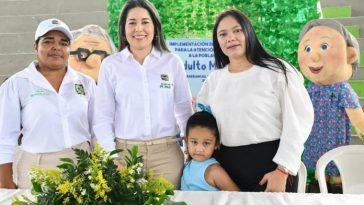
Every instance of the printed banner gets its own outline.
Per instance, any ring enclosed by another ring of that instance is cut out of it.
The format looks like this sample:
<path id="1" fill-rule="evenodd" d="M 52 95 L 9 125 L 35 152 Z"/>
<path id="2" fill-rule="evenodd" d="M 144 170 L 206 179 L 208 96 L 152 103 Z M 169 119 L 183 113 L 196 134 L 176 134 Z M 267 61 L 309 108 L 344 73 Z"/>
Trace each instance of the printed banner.
<path id="1" fill-rule="evenodd" d="M 182 60 L 184 64 L 191 89 L 192 94 L 195 98 L 201 87 L 203 82 L 206 78 L 215 68 L 213 49 L 212 40 L 208 39 L 167 39 L 167 45 L 170 51 L 178 55 Z"/>

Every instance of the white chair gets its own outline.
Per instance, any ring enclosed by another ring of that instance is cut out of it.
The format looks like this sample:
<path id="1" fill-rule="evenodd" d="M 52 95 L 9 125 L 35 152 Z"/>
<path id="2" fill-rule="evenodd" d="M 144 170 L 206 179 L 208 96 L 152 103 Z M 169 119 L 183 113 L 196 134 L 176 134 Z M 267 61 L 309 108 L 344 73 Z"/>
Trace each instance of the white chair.
<path id="1" fill-rule="evenodd" d="M 299 169 L 298 172 L 298 188 L 297 193 L 305 193 L 306 188 L 307 172 L 306 167 L 302 161 Z"/>
<path id="2" fill-rule="evenodd" d="M 316 176 L 317 176 L 321 193 L 328 193 L 325 176 L 325 169 L 328 164 L 332 161 L 335 163 L 340 173 L 342 184 L 343 194 L 364 194 L 364 145 L 349 145 L 336 148 L 324 154 L 318 161 L 316 167 Z"/>

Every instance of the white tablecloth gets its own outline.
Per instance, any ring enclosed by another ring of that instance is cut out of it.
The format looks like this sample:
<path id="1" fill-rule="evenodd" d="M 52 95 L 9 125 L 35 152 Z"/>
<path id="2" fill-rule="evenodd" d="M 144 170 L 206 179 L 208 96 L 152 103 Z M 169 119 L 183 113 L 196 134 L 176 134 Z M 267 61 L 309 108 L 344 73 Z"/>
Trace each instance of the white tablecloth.
<path id="1" fill-rule="evenodd" d="M 174 201 L 183 201 L 190 205 L 226 205 L 224 204 L 233 205 L 303 205 L 364 205 L 364 195 L 354 195 L 332 194 L 313 194 L 291 193 L 267 193 L 259 192 L 261 193 L 245 192 L 189 192 L 175 191 L 173 198 Z M 0 205 L 9 205 L 14 197 L 22 195 L 30 196 L 29 190 L 14 190 L 0 189 Z"/>

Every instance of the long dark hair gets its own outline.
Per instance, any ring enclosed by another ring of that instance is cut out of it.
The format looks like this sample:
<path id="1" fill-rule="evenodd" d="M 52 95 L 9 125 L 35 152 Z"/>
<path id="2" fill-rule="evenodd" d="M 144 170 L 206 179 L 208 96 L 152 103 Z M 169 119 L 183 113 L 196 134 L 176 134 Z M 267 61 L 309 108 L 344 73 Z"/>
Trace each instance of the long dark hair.
<path id="1" fill-rule="evenodd" d="M 248 17 L 244 14 L 238 10 L 234 9 L 230 9 L 221 13 L 218 17 L 215 23 L 213 30 L 213 44 L 215 60 L 216 67 L 219 69 L 223 68 L 231 62 L 228 57 L 223 52 L 218 42 L 217 35 L 217 29 L 222 19 L 229 16 L 233 17 L 241 26 L 245 36 L 246 42 L 245 41 L 246 49 L 246 58 L 251 64 L 260 66 L 275 71 L 280 70 L 284 73 L 287 82 L 287 74 L 286 76 L 287 69 L 285 65 L 277 58 L 268 53 L 262 46 L 257 37 L 254 29 Z"/>
<path id="2" fill-rule="evenodd" d="M 129 0 L 124 6 L 120 14 L 119 18 L 119 22 L 118 26 L 119 30 L 118 36 L 119 40 L 119 51 L 123 50 L 125 47 L 129 47 L 129 43 L 127 41 L 125 31 L 126 20 L 129 12 L 132 9 L 137 7 L 142 8 L 147 10 L 152 20 L 154 27 L 154 37 L 152 43 L 154 47 L 158 50 L 162 52 L 169 52 L 169 50 L 166 45 L 162 31 L 160 18 L 158 13 L 155 7 L 147 0 Z"/>

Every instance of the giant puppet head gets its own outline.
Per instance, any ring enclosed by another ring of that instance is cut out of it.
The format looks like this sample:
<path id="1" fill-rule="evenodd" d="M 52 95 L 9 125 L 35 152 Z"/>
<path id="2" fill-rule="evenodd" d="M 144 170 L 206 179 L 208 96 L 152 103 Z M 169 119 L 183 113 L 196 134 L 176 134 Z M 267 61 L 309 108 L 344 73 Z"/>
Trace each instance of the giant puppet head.
<path id="1" fill-rule="evenodd" d="M 88 25 L 80 29 L 72 31 L 74 38 L 71 44 L 71 50 L 70 54 L 69 61 L 70 66 L 76 70 L 85 74 L 91 77 L 97 81 L 100 67 L 102 60 L 109 55 L 115 52 L 116 49 L 111 39 L 104 29 L 99 26 L 95 25 Z"/>
<path id="2" fill-rule="evenodd" d="M 358 54 L 359 56 L 359 45 L 356 39 L 346 30 L 344 26 L 335 20 L 327 19 L 316 19 L 309 22 L 304 26 L 300 34 L 300 41 L 298 51 L 298 62 L 302 72 L 308 79 L 316 84 L 323 85 L 330 85 L 346 81 L 351 78 L 353 73 L 359 65 Z"/>

